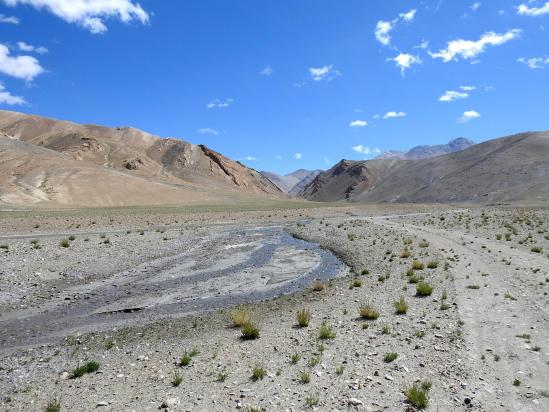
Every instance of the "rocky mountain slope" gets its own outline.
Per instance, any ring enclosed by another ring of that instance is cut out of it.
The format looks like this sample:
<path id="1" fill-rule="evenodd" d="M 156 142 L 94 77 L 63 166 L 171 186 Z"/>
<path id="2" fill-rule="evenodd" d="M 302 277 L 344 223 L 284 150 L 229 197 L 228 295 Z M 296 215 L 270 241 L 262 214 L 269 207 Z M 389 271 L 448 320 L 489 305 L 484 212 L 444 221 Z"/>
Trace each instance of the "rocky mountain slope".
<path id="1" fill-rule="evenodd" d="M 478 144 L 462 151 L 426 159 L 410 160 L 379 159 L 367 161 L 355 161 L 343 160 L 327 171 L 318 175 L 307 187 L 300 191 L 299 196 L 310 200 L 321 201 L 338 201 L 342 200 L 374 202 L 492 202 L 522 201 L 549 202 L 549 132 L 531 132 L 497 139 Z"/>
<path id="2" fill-rule="evenodd" d="M 0 202 L 11 204 L 25 204 L 94 205 L 98 206 L 119 205 L 179 203 L 195 202 L 227 196 L 243 196 L 254 195 L 284 197 L 278 187 L 258 172 L 228 158 L 202 145 L 196 145 L 174 138 L 165 139 L 133 128 L 125 127 L 111 128 L 92 125 L 83 125 L 6 111 L 0 111 L 0 130 L 3 134 L 0 152 Z"/>
<path id="3" fill-rule="evenodd" d="M 274 173 L 263 171 L 260 173 L 262 174 L 274 183 L 283 191 L 290 194 L 295 195 L 315 178 L 322 170 L 310 170 L 300 169 L 282 176 Z"/>
<path id="4" fill-rule="evenodd" d="M 468 139 L 460 137 L 452 140 L 448 143 L 443 145 L 430 145 L 416 146 L 407 152 L 397 151 L 387 151 L 376 157 L 379 159 L 389 159 L 412 160 L 428 158 L 461 151 L 473 146 L 475 143 Z"/>

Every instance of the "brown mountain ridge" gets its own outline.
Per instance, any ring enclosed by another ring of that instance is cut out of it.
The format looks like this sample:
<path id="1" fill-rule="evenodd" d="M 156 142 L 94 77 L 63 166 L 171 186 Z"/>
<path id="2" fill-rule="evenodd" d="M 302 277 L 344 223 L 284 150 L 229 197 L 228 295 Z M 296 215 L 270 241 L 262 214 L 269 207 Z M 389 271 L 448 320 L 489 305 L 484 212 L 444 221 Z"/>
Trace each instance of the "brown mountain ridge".
<path id="1" fill-rule="evenodd" d="M 300 191 L 299 196 L 310 200 L 323 201 L 390 202 L 446 203 L 475 202 L 480 203 L 522 201 L 545 202 L 549 201 L 549 132 L 528 132 L 484 142 L 456 152 L 426 159 L 410 160 L 379 159 L 363 161 L 343 160 L 327 171 L 319 174 L 312 182 Z"/>
<path id="2" fill-rule="evenodd" d="M 197 145 L 173 138 L 163 138 L 129 127 L 112 128 L 93 125 L 85 125 L 8 111 L 0 111 L 0 131 L 4 134 L 0 138 L 0 202 L 15 205 L 114 206 L 149 204 L 188 203 L 253 196 L 281 198 L 285 196 L 276 185 L 259 173 L 202 145 Z"/>

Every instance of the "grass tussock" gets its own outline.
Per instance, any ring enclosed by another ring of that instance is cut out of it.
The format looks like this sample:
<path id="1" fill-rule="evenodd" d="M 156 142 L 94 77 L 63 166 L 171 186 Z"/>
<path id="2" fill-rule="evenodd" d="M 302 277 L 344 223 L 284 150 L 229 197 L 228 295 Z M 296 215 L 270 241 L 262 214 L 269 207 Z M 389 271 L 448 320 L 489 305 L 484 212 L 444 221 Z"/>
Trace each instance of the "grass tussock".
<path id="1" fill-rule="evenodd" d="M 372 306 L 368 304 L 367 304 L 360 306 L 359 311 L 360 317 L 367 320 L 374 320 L 378 319 L 379 315 L 380 315 L 378 310 L 377 310 Z"/>
<path id="2" fill-rule="evenodd" d="M 93 373 L 100 369 L 100 365 L 98 362 L 94 361 L 89 361 L 84 364 L 79 366 L 73 370 L 71 377 L 74 379 L 79 378 L 87 374 Z"/>
<path id="3" fill-rule="evenodd" d="M 430 284 L 425 282 L 421 282 L 416 285 L 416 292 L 417 296 L 424 297 L 429 296 L 433 293 L 433 288 Z"/>
<path id="4" fill-rule="evenodd" d="M 311 314 L 309 310 L 305 309 L 301 309 L 297 312 L 296 316 L 296 320 L 299 327 L 307 327 L 309 324 L 311 318 Z"/>

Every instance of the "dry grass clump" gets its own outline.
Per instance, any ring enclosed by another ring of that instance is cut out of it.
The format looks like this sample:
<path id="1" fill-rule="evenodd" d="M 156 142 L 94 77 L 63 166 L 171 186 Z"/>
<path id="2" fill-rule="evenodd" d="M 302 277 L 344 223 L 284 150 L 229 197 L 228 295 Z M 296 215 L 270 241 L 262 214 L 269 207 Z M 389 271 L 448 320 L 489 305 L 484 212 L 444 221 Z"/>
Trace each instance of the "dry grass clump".
<path id="1" fill-rule="evenodd" d="M 369 320 L 374 320 L 378 319 L 379 315 L 379 311 L 377 310 L 372 306 L 368 304 L 364 304 L 366 305 L 362 305 L 359 309 L 359 313 L 361 318 Z"/>
<path id="2" fill-rule="evenodd" d="M 416 285 L 416 290 L 417 296 L 423 296 L 421 297 L 429 296 L 432 294 L 433 288 L 430 284 L 425 282 L 421 282 Z"/>
<path id="3" fill-rule="evenodd" d="M 397 314 L 406 314 L 408 309 L 408 305 L 405 300 L 402 296 L 399 300 L 394 302 L 394 306 Z"/>
<path id="4" fill-rule="evenodd" d="M 237 306 L 231 310 L 229 314 L 234 327 L 242 327 L 252 321 L 252 314 L 250 309 L 246 306 Z"/>
<path id="5" fill-rule="evenodd" d="M 296 316 L 296 320 L 299 326 L 302 327 L 307 327 L 309 324 L 311 318 L 311 314 L 309 310 L 305 309 L 301 309 L 297 312 Z"/>
<path id="6" fill-rule="evenodd" d="M 318 280 L 317 280 L 312 283 L 311 288 L 312 290 L 317 292 L 322 291 L 325 289 L 326 285 L 322 282 Z"/>
<path id="7" fill-rule="evenodd" d="M 415 270 L 423 270 L 424 268 L 424 264 L 421 262 L 417 260 L 414 260 L 412 263 L 412 269 Z"/>
<path id="8" fill-rule="evenodd" d="M 320 327 L 319 332 L 319 338 L 325 340 L 329 339 L 333 339 L 336 337 L 336 333 L 330 325 L 325 322 L 323 322 Z"/>

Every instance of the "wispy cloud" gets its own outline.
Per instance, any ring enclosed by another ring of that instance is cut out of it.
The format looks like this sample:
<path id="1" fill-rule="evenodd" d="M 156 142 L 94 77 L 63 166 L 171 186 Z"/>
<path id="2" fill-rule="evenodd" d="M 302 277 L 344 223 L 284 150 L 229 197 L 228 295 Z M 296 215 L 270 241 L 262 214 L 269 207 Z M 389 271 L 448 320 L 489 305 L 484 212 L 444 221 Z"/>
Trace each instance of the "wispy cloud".
<path id="1" fill-rule="evenodd" d="M 11 24 L 19 24 L 20 22 L 19 18 L 18 18 L 14 16 L 7 16 L 3 14 L 0 14 L 0 23 Z"/>
<path id="2" fill-rule="evenodd" d="M 463 123 L 467 122 L 471 120 L 480 118 L 481 116 L 477 111 L 471 110 L 469 111 L 465 111 L 461 117 L 457 119 L 458 124 L 459 123 Z"/>
<path id="3" fill-rule="evenodd" d="M 387 21 L 381 20 L 377 22 L 374 34 L 377 41 L 383 45 L 388 46 L 391 44 L 391 31 L 397 26 L 399 22 L 403 21 L 408 23 L 413 21 L 418 10 L 414 9 L 408 12 L 404 13 L 400 13 L 399 16 L 391 21 Z"/>
<path id="4" fill-rule="evenodd" d="M 445 62 L 457 61 L 459 57 L 466 59 L 473 59 L 485 51 L 488 46 L 497 46 L 502 45 L 520 36 L 521 30 L 517 29 L 513 29 L 503 34 L 498 34 L 494 32 L 488 32 L 481 36 L 479 40 L 475 41 L 465 40 L 461 39 L 450 41 L 445 49 L 441 49 L 440 51 L 435 53 L 429 52 L 431 57 L 440 59 Z"/>
<path id="5" fill-rule="evenodd" d="M 364 127 L 368 125 L 368 122 L 363 120 L 355 120 L 350 122 L 349 126 L 352 127 L 356 128 L 357 127 Z"/>
<path id="6" fill-rule="evenodd" d="M 549 58 L 545 57 L 539 57 L 535 58 L 519 58 L 517 61 L 521 63 L 525 64 L 531 69 L 542 69 L 546 66 L 544 65 L 549 65 Z"/>
<path id="7" fill-rule="evenodd" d="M 274 74 L 274 70 L 270 65 L 266 65 L 260 72 L 260 74 L 266 76 L 270 76 Z"/>
<path id="8" fill-rule="evenodd" d="M 301 160 L 303 156 L 302 153 L 298 153 L 300 152 L 294 154 L 294 159 L 299 160 Z"/>
<path id="9" fill-rule="evenodd" d="M 207 134 L 218 135 L 219 133 L 218 131 L 212 128 L 202 128 L 198 130 L 200 134 Z"/>
<path id="10" fill-rule="evenodd" d="M 417 56 L 412 55 L 404 53 L 400 53 L 399 55 L 392 59 L 388 59 L 388 61 L 394 61 L 398 67 L 401 71 L 401 75 L 405 76 L 405 71 L 411 68 L 415 64 L 421 64 L 422 60 Z"/>
<path id="11" fill-rule="evenodd" d="M 405 117 L 406 115 L 406 113 L 405 112 L 389 111 L 383 117 L 383 119 L 387 119 Z"/>
<path id="12" fill-rule="evenodd" d="M 44 9 L 69 23 L 77 24 L 93 33 L 103 33 L 108 30 L 103 20 L 107 18 L 116 18 L 126 23 L 136 20 L 144 24 L 149 21 L 149 16 L 141 6 L 132 0 L 28 0 L 3 0 L 8 6 L 29 5 L 39 10 Z"/>
<path id="13" fill-rule="evenodd" d="M 21 41 L 16 43 L 20 51 L 29 52 L 34 52 L 40 54 L 44 54 L 48 53 L 48 49 L 42 46 L 36 47 Z"/>
<path id="14" fill-rule="evenodd" d="M 234 101 L 234 99 L 230 98 L 224 100 L 216 99 L 206 104 L 206 108 L 210 109 L 217 108 L 226 108 L 230 106 Z"/>
<path id="15" fill-rule="evenodd" d="M 363 144 L 359 144 L 357 145 L 352 147 L 352 150 L 364 156 L 368 156 L 381 153 L 381 151 L 377 148 L 373 148 L 373 149 L 367 146 L 361 145 Z"/>
<path id="16" fill-rule="evenodd" d="M 0 72 L 13 77 L 31 81 L 37 76 L 44 72 L 44 68 L 40 64 L 37 59 L 31 56 L 11 56 L 9 48 L 6 45 L 0 44 Z"/>
<path id="17" fill-rule="evenodd" d="M 329 65 L 316 68 L 309 68 L 309 73 L 313 81 L 317 82 L 324 81 L 330 81 L 336 78 L 341 76 L 341 72 L 333 67 L 333 65 Z"/>
<path id="18" fill-rule="evenodd" d="M 447 91 L 441 96 L 440 96 L 438 100 L 442 102 L 450 102 L 461 99 L 465 99 L 469 97 L 469 94 L 465 92 L 461 92 L 450 90 L 452 91 Z"/>
<path id="19" fill-rule="evenodd" d="M 479 2 L 477 2 L 473 4 L 470 7 L 470 9 L 474 12 L 475 12 L 481 7 L 481 3 Z"/>
<path id="20" fill-rule="evenodd" d="M 27 103 L 23 97 L 17 96 L 12 95 L 9 91 L 6 90 L 4 85 L 0 83 L 0 104 L 15 105 L 23 105 Z"/>
<path id="21" fill-rule="evenodd" d="M 403 20 L 407 22 L 409 22 L 413 21 L 417 12 L 416 8 L 406 13 L 403 13 L 399 14 L 399 17 Z"/>
<path id="22" fill-rule="evenodd" d="M 517 12 L 519 15 L 530 16 L 534 17 L 549 14 L 549 2 L 546 2 L 543 6 L 539 7 L 530 7 L 526 4 L 522 4 L 517 7 Z"/>

